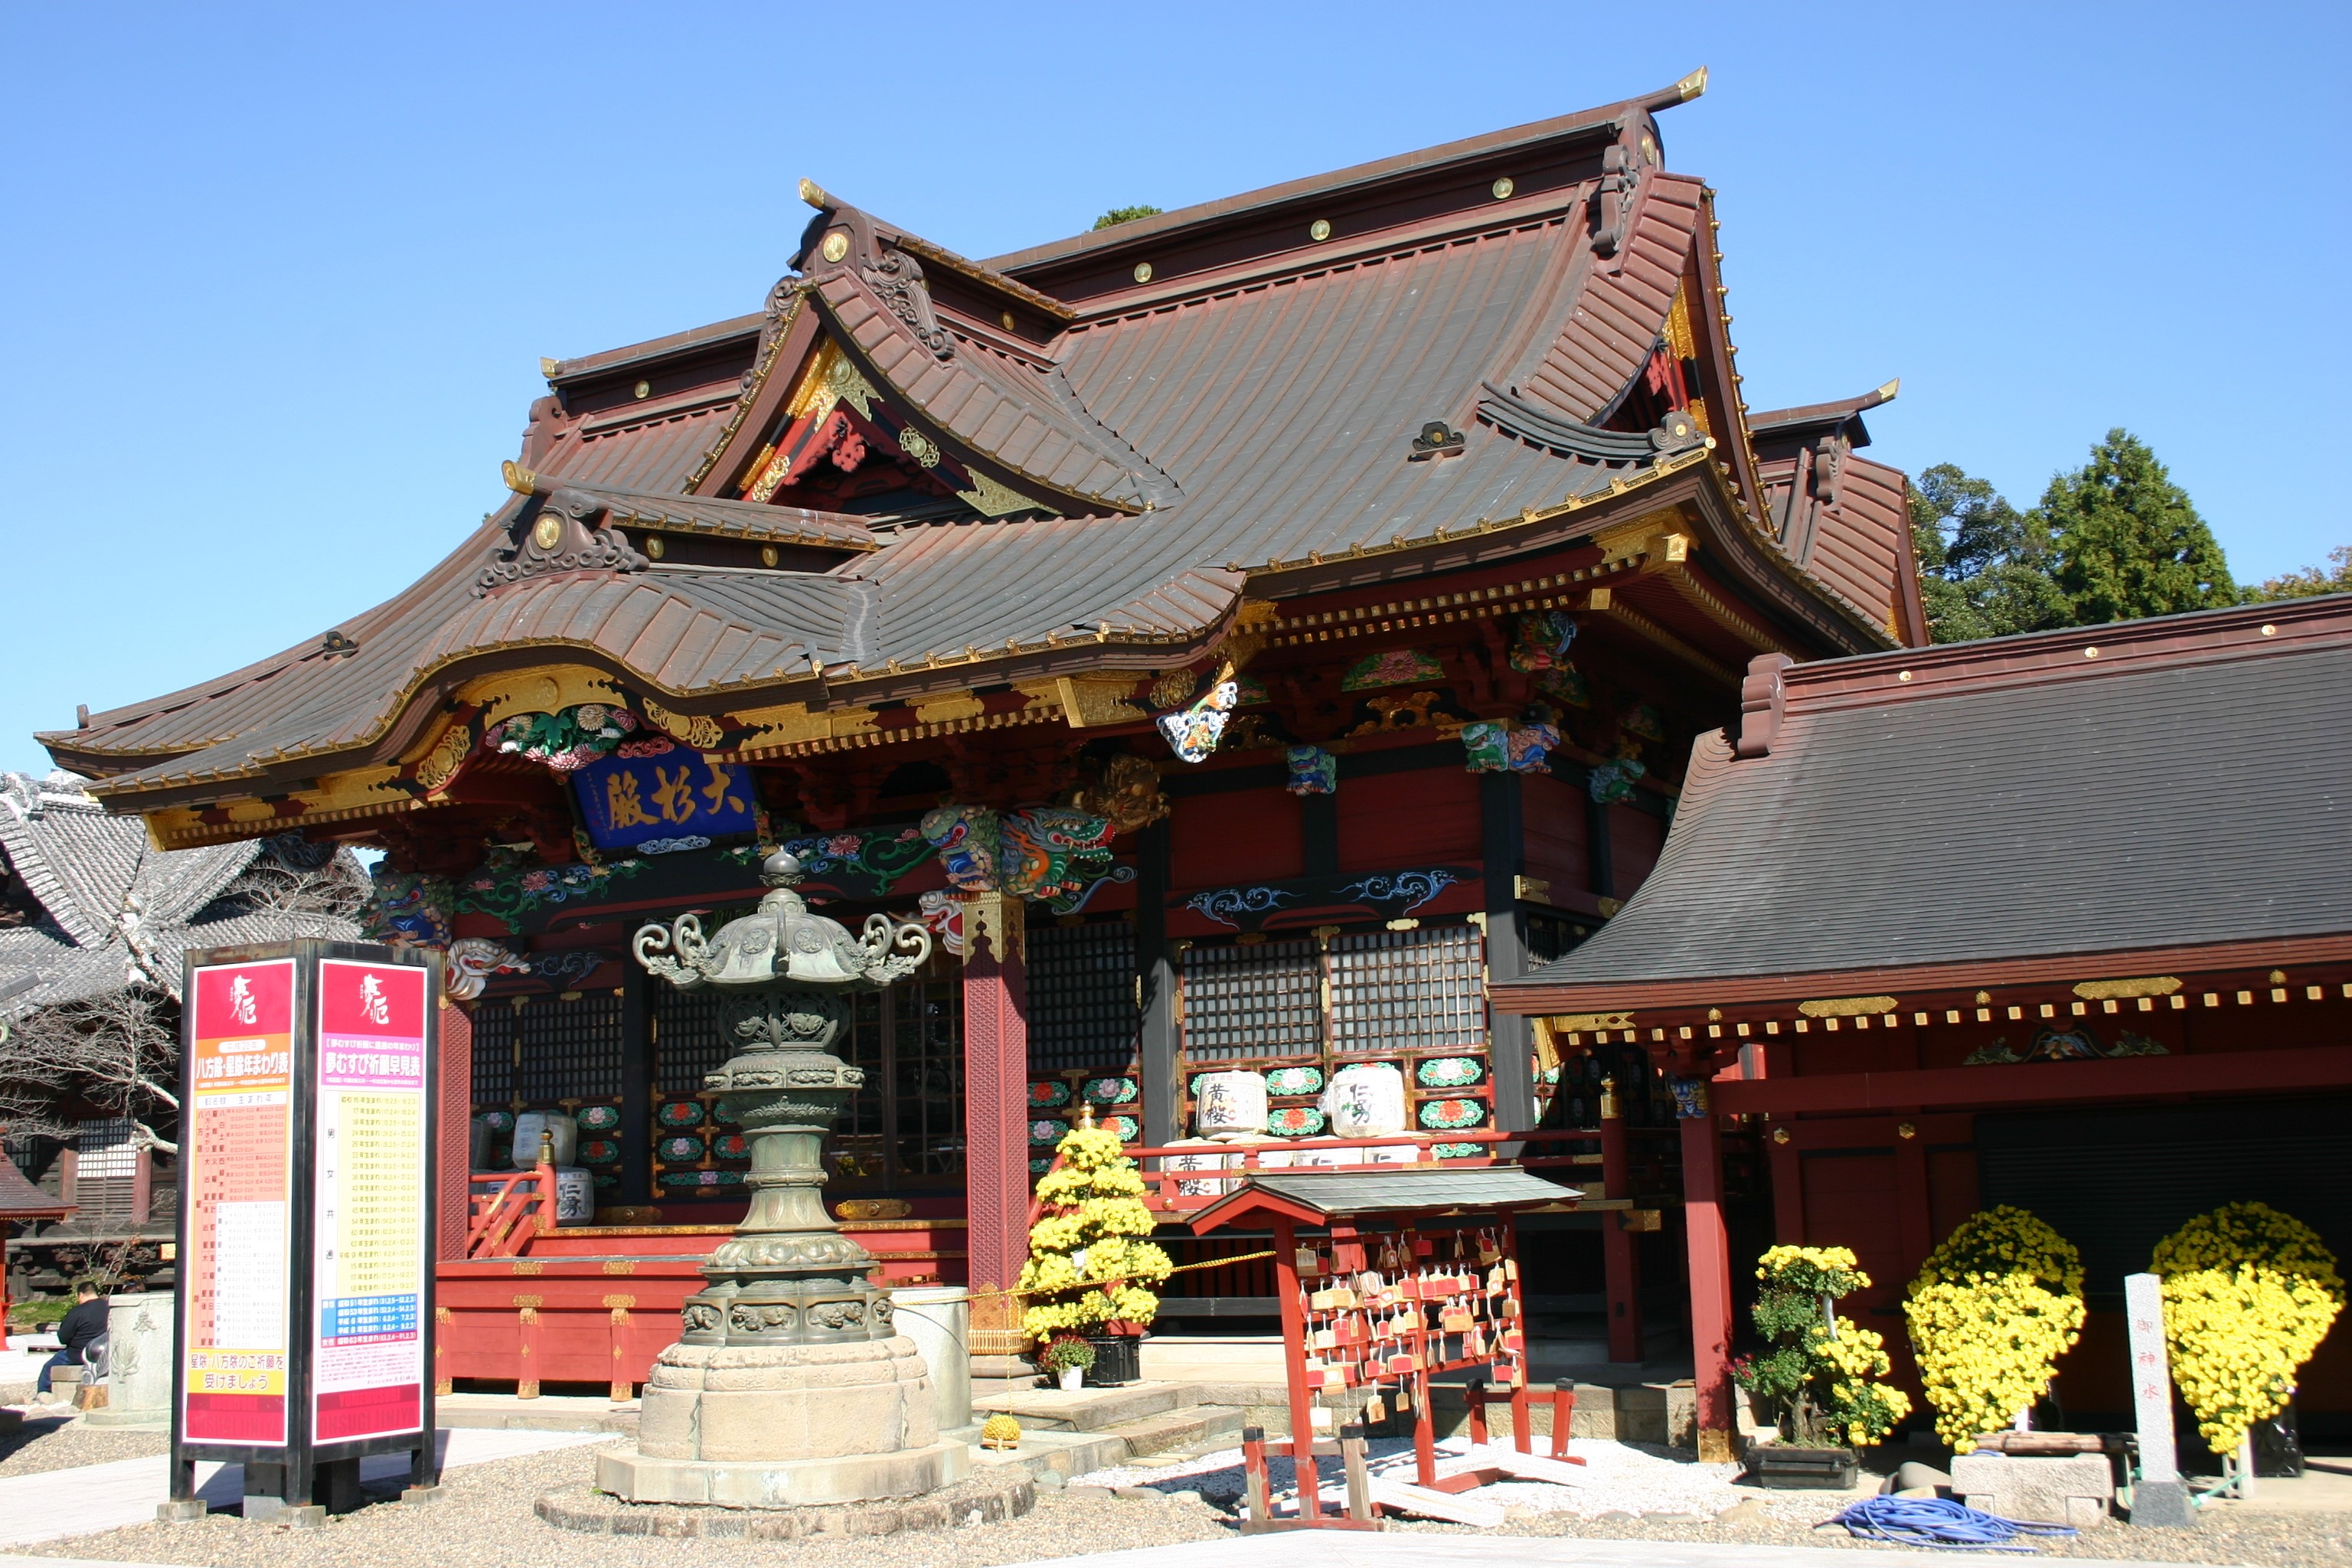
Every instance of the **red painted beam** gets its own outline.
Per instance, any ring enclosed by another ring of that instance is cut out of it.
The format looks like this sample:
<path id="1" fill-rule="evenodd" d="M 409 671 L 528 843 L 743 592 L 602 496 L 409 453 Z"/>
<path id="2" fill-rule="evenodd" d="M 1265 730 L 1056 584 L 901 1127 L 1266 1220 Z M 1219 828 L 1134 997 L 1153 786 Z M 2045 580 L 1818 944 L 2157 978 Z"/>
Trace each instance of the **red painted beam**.
<path id="1" fill-rule="evenodd" d="M 2352 1087 L 2352 1045 L 2270 1050 L 2069 1062 L 2047 1062 L 1715 1082 L 1711 1087 L 1715 1105 L 1721 1112 L 1785 1114 L 2105 1100 L 2158 1096 Z"/>

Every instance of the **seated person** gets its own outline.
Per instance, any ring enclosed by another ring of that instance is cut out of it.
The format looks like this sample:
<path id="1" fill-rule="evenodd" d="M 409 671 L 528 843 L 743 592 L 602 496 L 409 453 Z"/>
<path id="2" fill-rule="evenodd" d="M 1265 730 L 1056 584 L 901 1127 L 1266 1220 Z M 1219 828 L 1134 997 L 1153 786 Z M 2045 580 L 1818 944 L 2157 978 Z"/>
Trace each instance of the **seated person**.
<path id="1" fill-rule="evenodd" d="M 58 1323 L 59 1350 L 39 1369 L 36 1393 L 45 1396 L 51 1392 L 53 1369 L 82 1363 L 87 1347 L 108 1333 L 110 1303 L 99 1291 L 95 1281 L 86 1279 L 75 1282 L 77 1303 Z"/>

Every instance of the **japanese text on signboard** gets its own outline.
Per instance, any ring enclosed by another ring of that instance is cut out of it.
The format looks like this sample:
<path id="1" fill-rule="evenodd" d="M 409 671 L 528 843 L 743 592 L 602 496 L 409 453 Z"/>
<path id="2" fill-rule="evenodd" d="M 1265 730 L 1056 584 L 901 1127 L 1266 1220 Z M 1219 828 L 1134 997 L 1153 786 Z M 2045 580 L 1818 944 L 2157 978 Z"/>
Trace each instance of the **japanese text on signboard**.
<path id="1" fill-rule="evenodd" d="M 610 756 L 583 768 L 574 776 L 574 787 L 592 842 L 602 848 L 626 848 L 655 840 L 689 837 L 712 837 L 754 831 L 754 789 L 744 769 L 735 764 L 717 763 L 681 748 L 653 756 Z"/>

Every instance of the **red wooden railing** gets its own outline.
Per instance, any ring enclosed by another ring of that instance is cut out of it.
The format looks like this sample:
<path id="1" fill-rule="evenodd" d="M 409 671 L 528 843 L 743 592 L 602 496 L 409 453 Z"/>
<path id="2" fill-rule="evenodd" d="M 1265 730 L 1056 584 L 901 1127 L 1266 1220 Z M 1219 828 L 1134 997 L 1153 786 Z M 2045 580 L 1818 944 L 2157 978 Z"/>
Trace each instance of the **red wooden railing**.
<path id="1" fill-rule="evenodd" d="M 542 1158 L 530 1169 L 512 1173 L 483 1172 L 469 1173 L 470 1207 L 465 1255 L 468 1258 L 508 1258 L 520 1256 L 533 1236 L 555 1230 L 558 1203 L 556 1173 L 542 1146 Z"/>
<path id="2" fill-rule="evenodd" d="M 1467 1168 L 1491 1165 L 1498 1161 L 1497 1146 L 1597 1141 L 1595 1129 L 1550 1131 L 1409 1131 L 1383 1136 L 1351 1139 L 1330 1137 L 1296 1138 L 1250 1144 L 1192 1143 L 1178 1146 L 1129 1146 L 1123 1152 L 1138 1163 L 1146 1188 L 1144 1202 L 1153 1211 L 1178 1214 L 1204 1208 L 1223 1195 L 1227 1184 L 1237 1184 L 1244 1173 L 1263 1168 L 1259 1156 L 1269 1152 L 1287 1155 L 1285 1168 L 1297 1168 L 1300 1153 L 1351 1150 L 1388 1151 L 1391 1158 L 1318 1164 L 1313 1168 L 1360 1171 L 1392 1170 L 1406 1163 L 1392 1156 L 1411 1147 L 1414 1164 Z M 1513 1163 L 1533 1171 L 1565 1170 L 1581 1166 L 1600 1174 L 1596 1160 L 1564 1154 L 1537 1155 L 1521 1152 Z M 1168 1158 L 1205 1154 L 1239 1158 L 1238 1163 L 1202 1170 L 1170 1169 Z M 1430 1152 L 1438 1144 L 1483 1144 L 1478 1154 L 1439 1158 Z M 1194 1194 L 1179 1193 L 1179 1184 L 1219 1183 L 1216 1191 Z M 1033 1226 L 1042 1212 L 1033 1197 L 1029 1219 Z"/>

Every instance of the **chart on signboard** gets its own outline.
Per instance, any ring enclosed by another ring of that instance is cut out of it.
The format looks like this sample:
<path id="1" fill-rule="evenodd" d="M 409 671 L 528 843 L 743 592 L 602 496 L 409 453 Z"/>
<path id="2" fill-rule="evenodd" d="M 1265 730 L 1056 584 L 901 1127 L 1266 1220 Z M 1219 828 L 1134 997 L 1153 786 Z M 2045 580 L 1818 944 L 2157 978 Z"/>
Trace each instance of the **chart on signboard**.
<path id="1" fill-rule="evenodd" d="M 197 967 L 194 973 L 186 1121 L 188 1276 L 183 1395 L 184 1432 L 189 1440 L 276 1446 L 286 1444 L 290 1328 L 287 1308 L 289 1226 L 291 1210 L 295 963 L 279 960 Z"/>
<path id="2" fill-rule="evenodd" d="M 321 1443 L 420 1430 L 424 1412 L 427 1142 L 425 1090 L 427 974 L 421 967 L 329 959 L 320 964 L 313 1290 L 317 1339 L 312 1372 L 313 1439 Z"/>

